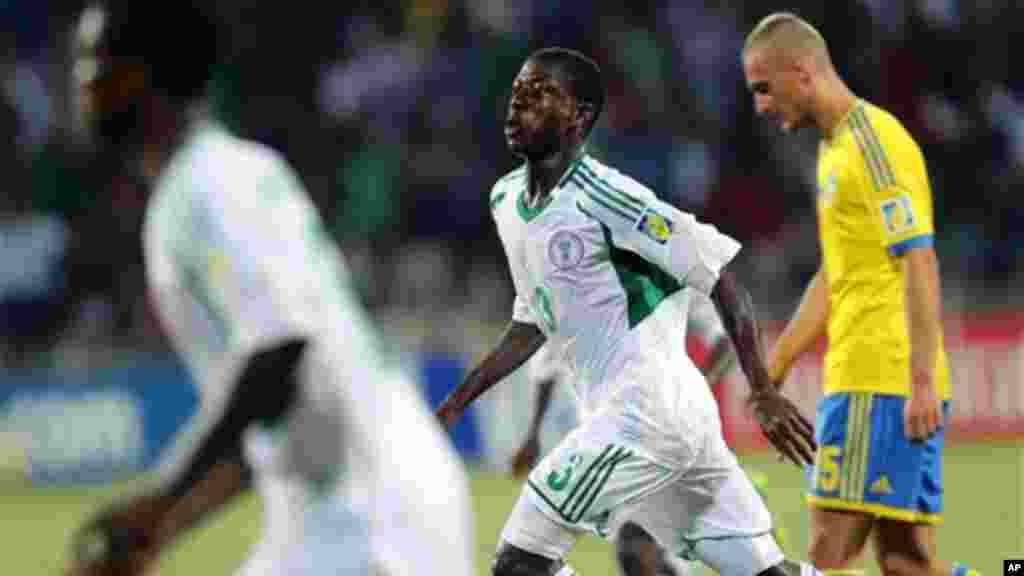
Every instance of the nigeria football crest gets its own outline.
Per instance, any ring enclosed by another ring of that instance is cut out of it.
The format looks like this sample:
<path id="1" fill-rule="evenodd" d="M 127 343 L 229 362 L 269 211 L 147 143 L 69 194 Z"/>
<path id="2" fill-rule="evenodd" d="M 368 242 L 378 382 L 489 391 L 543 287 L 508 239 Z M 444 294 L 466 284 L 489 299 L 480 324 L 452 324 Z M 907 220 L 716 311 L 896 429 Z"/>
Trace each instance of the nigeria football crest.
<path id="1" fill-rule="evenodd" d="M 574 268 L 582 261 L 584 253 L 583 241 L 578 235 L 573 232 L 565 230 L 559 230 L 553 234 L 549 240 L 547 250 L 549 260 L 554 267 L 560 270 L 566 270 Z"/>

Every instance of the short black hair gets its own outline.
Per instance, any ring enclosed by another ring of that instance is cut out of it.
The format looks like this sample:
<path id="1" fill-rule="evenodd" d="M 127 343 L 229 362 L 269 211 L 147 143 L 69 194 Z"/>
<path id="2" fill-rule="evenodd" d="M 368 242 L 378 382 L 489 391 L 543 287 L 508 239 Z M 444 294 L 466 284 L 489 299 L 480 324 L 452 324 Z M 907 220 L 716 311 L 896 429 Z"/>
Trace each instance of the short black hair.
<path id="1" fill-rule="evenodd" d="M 113 60 L 132 59 L 145 63 L 154 89 L 181 103 L 191 102 L 203 96 L 217 66 L 226 52 L 224 28 L 208 4 L 197 0 L 148 2 L 141 0 L 101 0 L 97 6 L 104 10 L 106 19 L 103 44 Z"/>
<path id="2" fill-rule="evenodd" d="M 547 67 L 554 67 L 558 69 L 568 83 L 573 95 L 577 101 L 590 106 L 594 112 L 590 125 L 586 127 L 586 134 L 590 132 L 602 112 L 604 103 L 604 88 L 600 68 L 594 60 L 575 50 L 558 47 L 549 47 L 538 50 L 531 54 L 528 60 L 541 64 Z"/>

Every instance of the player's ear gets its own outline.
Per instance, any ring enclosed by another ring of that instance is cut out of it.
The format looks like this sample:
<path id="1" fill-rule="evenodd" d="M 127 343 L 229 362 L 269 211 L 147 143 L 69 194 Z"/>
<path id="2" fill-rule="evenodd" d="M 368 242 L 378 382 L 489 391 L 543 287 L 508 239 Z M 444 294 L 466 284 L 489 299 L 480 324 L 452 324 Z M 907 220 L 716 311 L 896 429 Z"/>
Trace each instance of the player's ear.
<path id="1" fill-rule="evenodd" d="M 585 132 L 586 131 L 586 127 L 591 125 L 594 118 L 595 108 L 590 102 L 577 102 L 574 123 L 575 127 Z"/>

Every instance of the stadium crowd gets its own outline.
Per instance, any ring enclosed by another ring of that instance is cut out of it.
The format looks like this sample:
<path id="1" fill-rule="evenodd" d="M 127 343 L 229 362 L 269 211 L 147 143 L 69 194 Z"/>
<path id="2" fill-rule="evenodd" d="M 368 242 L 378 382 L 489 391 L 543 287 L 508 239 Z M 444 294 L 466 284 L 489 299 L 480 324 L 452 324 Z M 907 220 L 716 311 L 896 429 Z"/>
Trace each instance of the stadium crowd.
<path id="1" fill-rule="evenodd" d="M 979 3 L 954 0 L 733 1 L 701 4 L 654 0 L 615 6 L 581 1 L 406 0 L 397 8 L 379 3 L 308 3 L 301 9 L 255 8 L 240 0 L 219 2 L 232 28 L 231 57 L 219 74 L 213 106 L 226 123 L 281 150 L 299 171 L 343 245 L 366 298 L 388 331 L 411 350 L 444 350 L 472 357 L 491 344 L 494 328 L 510 314 L 512 295 L 486 201 L 491 184 L 515 164 L 503 145 L 501 120 L 511 79 L 526 53 L 542 44 L 579 48 L 601 63 L 609 86 L 606 113 L 591 138 L 590 151 L 657 190 L 665 199 L 714 223 L 747 245 L 741 260 L 758 305 L 769 318 L 783 319 L 818 263 L 813 195 L 814 137 L 774 145 L 779 134 L 754 116 L 738 59 L 744 31 L 770 10 L 793 9 L 817 25 L 828 40 L 838 68 L 856 92 L 895 112 L 924 148 L 933 185 L 947 309 L 977 310 L 1024 305 L 1019 250 L 1024 234 L 1024 76 L 1014 72 L 1010 58 L 1021 45 L 1024 5 L 1010 0 Z M 5 366 L 97 360 L 101 350 L 165 347 L 143 292 L 139 227 L 145 193 L 139 179 L 128 172 L 109 180 L 89 145 L 76 136 L 66 74 L 71 24 L 78 2 L 6 2 L 0 16 L 0 132 L 0 168 L 6 179 L 0 200 L 0 312 Z"/>

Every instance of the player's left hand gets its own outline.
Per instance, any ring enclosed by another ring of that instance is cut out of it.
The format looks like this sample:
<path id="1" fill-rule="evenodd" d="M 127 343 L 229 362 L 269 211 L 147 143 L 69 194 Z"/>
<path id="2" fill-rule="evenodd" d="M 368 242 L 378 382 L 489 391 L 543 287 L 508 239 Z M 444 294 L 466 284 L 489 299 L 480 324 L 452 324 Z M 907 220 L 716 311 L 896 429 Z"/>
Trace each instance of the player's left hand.
<path id="1" fill-rule="evenodd" d="M 770 442 L 780 453 L 782 457 L 789 460 L 799 467 L 813 464 L 816 448 L 813 426 L 799 411 L 795 405 L 772 386 L 751 396 L 749 402 L 754 416 L 763 432 Z"/>
<path id="2" fill-rule="evenodd" d="M 77 531 L 72 539 L 71 562 L 66 572 L 67 576 L 141 576 L 157 555 L 158 548 L 153 532 L 157 518 L 154 513 L 155 501 L 154 497 L 144 496 L 122 502 L 103 510 Z"/>
<path id="3" fill-rule="evenodd" d="M 933 388 L 929 386 L 916 387 L 904 406 L 904 426 L 907 437 L 914 441 L 923 442 L 932 436 L 943 423 L 940 403 Z"/>

